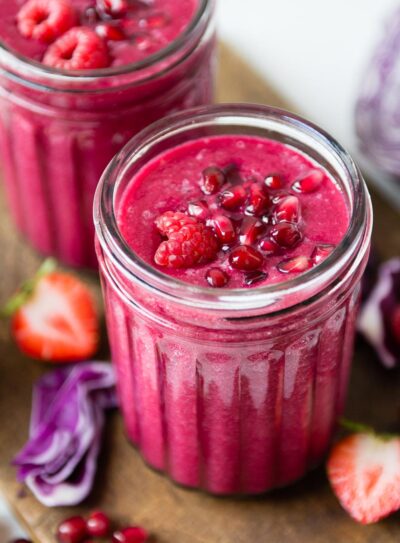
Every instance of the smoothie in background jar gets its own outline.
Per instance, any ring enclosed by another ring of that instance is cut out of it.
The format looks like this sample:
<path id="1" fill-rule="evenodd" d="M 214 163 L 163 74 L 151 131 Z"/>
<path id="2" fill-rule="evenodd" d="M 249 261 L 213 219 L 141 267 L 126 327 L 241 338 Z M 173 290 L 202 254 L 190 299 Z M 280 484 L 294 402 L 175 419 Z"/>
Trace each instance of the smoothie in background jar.
<path id="1" fill-rule="evenodd" d="M 107 164 L 131 137 L 147 125 L 168 114 L 190 107 L 210 103 L 213 95 L 214 35 L 214 0 L 65 0 L 35 1 L 5 0 L 0 3 L 0 151 L 6 190 L 12 214 L 19 229 L 41 253 L 52 255 L 69 265 L 84 267 L 97 266 L 93 246 L 92 203 L 96 185 Z M 27 17 L 48 18 L 51 31 L 26 35 Z M 45 4 L 50 13 L 44 15 L 36 10 Z M 34 7 L 27 14 L 22 11 L 28 4 Z M 64 19 L 57 20 L 61 7 Z M 56 18 L 56 30 L 51 26 Z"/>
<path id="2" fill-rule="evenodd" d="M 257 494 L 295 481 L 323 459 L 335 429 L 336 420 L 343 412 L 350 367 L 361 278 L 369 251 L 372 215 L 369 197 L 364 182 L 350 157 L 333 139 L 305 121 L 285 112 L 259 106 L 229 105 L 192 111 L 158 122 L 134 138 L 108 167 L 100 183 L 95 200 L 96 243 L 101 272 L 109 334 L 127 433 L 150 466 L 169 474 L 177 483 L 219 494 Z"/>

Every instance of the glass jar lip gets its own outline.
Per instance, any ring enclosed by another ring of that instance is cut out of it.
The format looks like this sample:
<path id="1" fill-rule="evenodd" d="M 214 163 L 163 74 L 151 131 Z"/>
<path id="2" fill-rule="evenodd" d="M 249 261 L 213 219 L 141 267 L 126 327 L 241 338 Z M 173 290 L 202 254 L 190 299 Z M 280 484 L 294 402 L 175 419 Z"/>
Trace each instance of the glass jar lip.
<path id="1" fill-rule="evenodd" d="M 0 40 L 0 62 L 7 66 L 13 67 L 17 70 L 17 74 L 23 74 L 23 79 L 27 79 L 28 74 L 35 77 L 46 77 L 49 82 L 77 82 L 92 81 L 101 78 L 105 78 L 125 75 L 137 72 L 150 67 L 167 58 L 184 46 L 187 40 L 209 17 L 214 0 L 199 0 L 199 6 L 195 15 L 188 26 L 183 33 L 165 47 L 142 60 L 120 66 L 91 70 L 66 70 L 48 67 L 41 63 L 18 53 L 11 48 L 4 42 Z"/>
<path id="2" fill-rule="evenodd" d="M 319 294 L 334 281 L 337 274 L 352 263 L 350 274 L 353 273 L 365 255 L 368 248 L 372 226 L 372 208 L 370 198 L 360 171 L 350 156 L 338 142 L 327 133 L 312 123 L 299 116 L 285 110 L 261 105 L 237 103 L 194 108 L 167 117 L 154 123 L 132 138 L 110 163 L 104 173 L 97 187 L 94 203 L 94 218 L 96 233 L 102 249 L 121 273 L 128 279 L 135 281 L 165 297 L 173 299 L 177 302 L 207 309 L 236 310 L 249 310 L 268 307 L 274 305 L 278 299 L 298 293 L 303 289 Z M 163 273 L 141 259 L 130 248 L 125 241 L 118 227 L 115 210 L 115 194 L 118 183 L 118 177 L 127 163 L 132 163 L 132 157 L 143 154 L 160 137 L 167 136 L 174 130 L 189 128 L 202 121 L 206 121 L 212 117 L 242 119 L 251 118 L 270 119 L 292 125 L 295 129 L 302 130 L 329 147 L 345 168 L 353 186 L 354 201 L 348 229 L 344 237 L 331 254 L 318 266 L 289 280 L 254 288 L 217 289 L 190 284 Z M 110 209 L 108 202 L 113 202 Z M 318 284 L 325 286 L 318 289 Z"/>

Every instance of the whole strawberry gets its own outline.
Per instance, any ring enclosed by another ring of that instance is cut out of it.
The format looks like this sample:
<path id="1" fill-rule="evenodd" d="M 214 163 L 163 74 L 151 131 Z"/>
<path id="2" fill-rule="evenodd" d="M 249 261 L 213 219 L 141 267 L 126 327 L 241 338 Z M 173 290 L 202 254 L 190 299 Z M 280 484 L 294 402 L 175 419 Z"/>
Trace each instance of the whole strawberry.
<path id="1" fill-rule="evenodd" d="M 357 521 L 363 524 L 374 523 L 400 509 L 400 436 L 388 436 L 376 434 L 372 429 L 346 422 L 346 426 L 361 430 L 337 442 L 328 458 L 327 471 L 332 488 L 344 509 Z"/>
<path id="2" fill-rule="evenodd" d="M 43 265 L 34 278 L 23 285 L 2 311 L 2 316 L 11 316 L 11 330 L 17 344 L 21 351 L 31 357 L 47 361 L 62 362 L 69 362 L 90 358 L 97 350 L 99 335 L 97 314 L 94 301 L 90 292 L 84 283 L 74 276 L 56 270 L 54 261 L 48 260 Z"/>

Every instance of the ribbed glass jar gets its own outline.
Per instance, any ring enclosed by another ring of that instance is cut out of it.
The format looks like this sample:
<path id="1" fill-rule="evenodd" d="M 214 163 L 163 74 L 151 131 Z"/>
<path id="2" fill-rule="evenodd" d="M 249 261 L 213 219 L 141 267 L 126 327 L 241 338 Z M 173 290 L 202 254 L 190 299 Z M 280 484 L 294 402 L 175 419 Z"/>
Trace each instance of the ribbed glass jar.
<path id="1" fill-rule="evenodd" d="M 178 483 L 218 494 L 255 494 L 293 482 L 321 461 L 329 446 L 338 416 L 343 412 L 353 348 L 354 331 L 360 291 L 360 281 L 368 255 L 372 221 L 370 200 L 364 182 L 350 157 L 334 140 L 311 124 L 289 113 L 260 106 L 227 105 L 188 112 L 155 124 L 134 138 L 108 167 L 97 190 L 94 212 L 97 236 L 97 245 L 113 359 L 117 373 L 120 399 L 128 436 L 151 466 L 167 473 Z M 279 140 L 299 150 L 324 167 L 341 188 L 350 212 L 351 221 L 344 239 L 323 263 L 292 280 L 259 288 L 245 289 L 220 289 L 202 288 L 181 282 L 152 268 L 131 251 L 122 238 L 116 219 L 119 202 L 133 176 L 145 163 L 167 149 L 196 138 L 219 134 L 250 134 Z"/>
<path id="2" fill-rule="evenodd" d="M 73 72 L 53 69 L 15 54 L 0 42 L 0 152 L 7 195 L 12 214 L 19 229 L 39 252 L 54 256 L 64 263 L 79 267 L 93 267 L 97 265 L 93 245 L 94 232 L 92 218 L 93 197 L 100 176 L 111 159 L 132 136 L 151 123 L 171 113 L 212 102 L 215 58 L 215 0 L 199 0 L 198 11 L 188 29 L 173 42 L 159 52 L 137 63 L 105 69 Z"/>

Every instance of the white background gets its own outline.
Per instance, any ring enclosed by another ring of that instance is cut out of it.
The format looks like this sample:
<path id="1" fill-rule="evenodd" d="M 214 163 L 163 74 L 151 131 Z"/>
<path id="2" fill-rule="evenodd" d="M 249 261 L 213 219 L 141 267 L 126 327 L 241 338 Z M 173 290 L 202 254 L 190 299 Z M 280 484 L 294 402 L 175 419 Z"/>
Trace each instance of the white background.
<path id="1" fill-rule="evenodd" d="M 385 19 L 396 6 L 400 6 L 400 0 L 219 0 L 218 22 L 220 36 L 267 79 L 298 111 L 330 132 L 353 153 L 357 156 L 353 126 L 353 109 L 363 71 L 374 47 L 383 31 Z M 6 542 L 9 537 L 21 535 L 17 528 L 9 523 L 9 514 L 0 501 L 0 542 Z"/>

